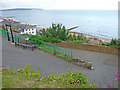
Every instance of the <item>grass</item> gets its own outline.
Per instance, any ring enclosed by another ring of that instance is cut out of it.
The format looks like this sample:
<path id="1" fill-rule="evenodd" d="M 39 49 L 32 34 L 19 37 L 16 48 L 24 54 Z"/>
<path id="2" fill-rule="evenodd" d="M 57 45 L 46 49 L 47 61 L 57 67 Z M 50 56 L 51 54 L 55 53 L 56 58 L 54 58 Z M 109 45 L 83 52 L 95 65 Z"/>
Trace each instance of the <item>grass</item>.
<path id="1" fill-rule="evenodd" d="M 76 40 L 72 40 L 74 41 L 67 41 L 65 42 L 77 43 L 84 44 L 82 43 L 89 44 L 91 43 L 87 40 L 85 41 Z"/>
<path id="2" fill-rule="evenodd" d="M 0 68 L 0 90 L 2 87 L 2 68 Z"/>
<path id="3" fill-rule="evenodd" d="M 81 72 L 77 72 L 77 71 L 73 73 L 71 73 L 71 71 L 72 70 L 68 69 L 68 72 L 65 73 L 60 75 L 61 76 L 55 76 L 53 73 L 51 76 L 47 75 L 49 76 L 41 75 L 43 76 L 38 76 L 36 78 L 36 75 L 38 75 L 39 70 L 40 72 L 40 68 L 39 66 L 37 71 L 32 70 L 29 68 L 28 67 L 29 65 L 27 64 L 25 68 L 21 69 L 23 68 L 18 68 L 17 71 L 15 71 L 12 69 L 3 69 L 2 72 L 2 88 L 83 88 L 81 87 L 86 88 L 93 88 L 97 86 L 95 85 L 93 85 L 87 86 L 87 82 L 86 80 L 87 78 L 85 74 L 84 76 Z"/>
<path id="4" fill-rule="evenodd" d="M 51 87 L 58 88 L 58 86 L 56 86 L 55 82 L 51 82 L 47 83 L 43 80 L 42 79 L 39 81 L 37 81 L 37 80 L 30 77 L 23 75 L 25 74 L 21 74 L 15 73 L 16 74 L 11 74 L 10 70 L 6 69 L 3 69 L 3 75 L 2 80 L 3 78 L 2 83 L 2 87 L 5 88 L 42 88 Z"/>

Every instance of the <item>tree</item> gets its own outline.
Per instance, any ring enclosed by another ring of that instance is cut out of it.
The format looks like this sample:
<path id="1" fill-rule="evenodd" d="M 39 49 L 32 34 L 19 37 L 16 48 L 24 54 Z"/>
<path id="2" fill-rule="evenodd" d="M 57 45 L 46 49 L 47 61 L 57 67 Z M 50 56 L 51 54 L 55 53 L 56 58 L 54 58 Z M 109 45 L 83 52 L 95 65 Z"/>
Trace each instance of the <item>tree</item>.
<path id="1" fill-rule="evenodd" d="M 77 40 L 76 34 L 74 32 L 73 36 L 73 40 Z"/>
<path id="2" fill-rule="evenodd" d="M 46 29 L 47 30 L 43 29 L 42 34 L 47 37 L 56 38 L 60 39 L 65 41 L 67 39 L 68 33 L 67 29 L 65 28 L 66 27 L 61 25 L 63 24 L 59 24 L 55 25 L 57 24 L 52 24 L 52 26 Z"/>
<path id="3" fill-rule="evenodd" d="M 77 36 L 77 40 L 81 40 L 81 35 L 79 33 Z"/>
<path id="4" fill-rule="evenodd" d="M 73 37 L 72 34 L 69 34 L 67 38 L 67 40 L 72 41 L 73 41 Z"/>

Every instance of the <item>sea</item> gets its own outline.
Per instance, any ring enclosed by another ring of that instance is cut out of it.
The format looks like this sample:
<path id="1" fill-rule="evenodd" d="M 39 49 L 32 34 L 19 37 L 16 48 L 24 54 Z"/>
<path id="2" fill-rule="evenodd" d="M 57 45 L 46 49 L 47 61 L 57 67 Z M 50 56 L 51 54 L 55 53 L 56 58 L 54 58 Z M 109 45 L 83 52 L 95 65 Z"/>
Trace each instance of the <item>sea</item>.
<path id="1" fill-rule="evenodd" d="M 65 26 L 67 29 L 78 26 L 78 28 L 71 30 L 74 32 L 78 32 L 92 35 L 106 38 L 110 38 L 110 39 L 114 38 L 118 38 L 118 11 L 116 10 L 5 10 L 7 11 L 2 11 L 2 16 L 4 17 L 8 17 L 13 19 L 17 21 L 19 21 L 24 24 L 28 24 L 37 25 L 38 27 L 45 28 L 49 28 L 52 24 L 52 23 L 56 24 L 61 23 L 59 24 L 65 25 Z"/>

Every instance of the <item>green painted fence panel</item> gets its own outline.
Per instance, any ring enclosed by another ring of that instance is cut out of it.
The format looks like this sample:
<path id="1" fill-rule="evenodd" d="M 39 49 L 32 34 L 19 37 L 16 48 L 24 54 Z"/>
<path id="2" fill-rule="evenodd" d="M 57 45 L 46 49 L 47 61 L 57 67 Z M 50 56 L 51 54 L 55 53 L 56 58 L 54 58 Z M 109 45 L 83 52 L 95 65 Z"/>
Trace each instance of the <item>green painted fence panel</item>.
<path id="1" fill-rule="evenodd" d="M 44 41 L 33 38 L 29 38 L 29 40 L 34 41 L 36 42 L 35 46 L 38 48 L 40 48 L 40 49 L 48 52 L 53 54 L 64 58 L 70 60 L 72 60 L 72 50 L 67 49 L 62 47 L 57 46 L 53 44 L 45 42 Z M 17 42 L 18 40 L 18 38 L 27 38 L 25 36 L 17 35 L 13 33 L 14 41 Z M 2 35 L 4 37 L 8 38 L 7 35 L 7 31 L 3 29 L 0 28 L 0 35 Z M 12 40 L 12 37 L 10 33 L 9 34 L 10 40 Z"/>
<path id="2" fill-rule="evenodd" d="M 41 40 L 33 39 L 35 38 L 33 38 L 28 39 L 36 42 L 35 47 L 36 45 L 36 47 L 48 52 L 53 54 L 64 58 L 70 60 L 72 60 L 72 50 L 67 49 L 62 47 L 57 46 L 53 44 L 45 42 Z"/>

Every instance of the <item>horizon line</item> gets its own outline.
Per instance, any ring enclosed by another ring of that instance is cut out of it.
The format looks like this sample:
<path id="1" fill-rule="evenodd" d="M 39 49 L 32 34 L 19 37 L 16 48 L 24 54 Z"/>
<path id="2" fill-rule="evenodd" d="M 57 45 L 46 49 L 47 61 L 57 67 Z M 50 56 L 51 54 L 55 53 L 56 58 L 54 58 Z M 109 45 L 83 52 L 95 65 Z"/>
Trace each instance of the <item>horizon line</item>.
<path id="1" fill-rule="evenodd" d="M 1 10 L 14 9 L 36 9 L 49 10 L 119 10 L 117 9 L 49 9 L 37 8 L 8 8 L 4 9 L 0 9 Z"/>

